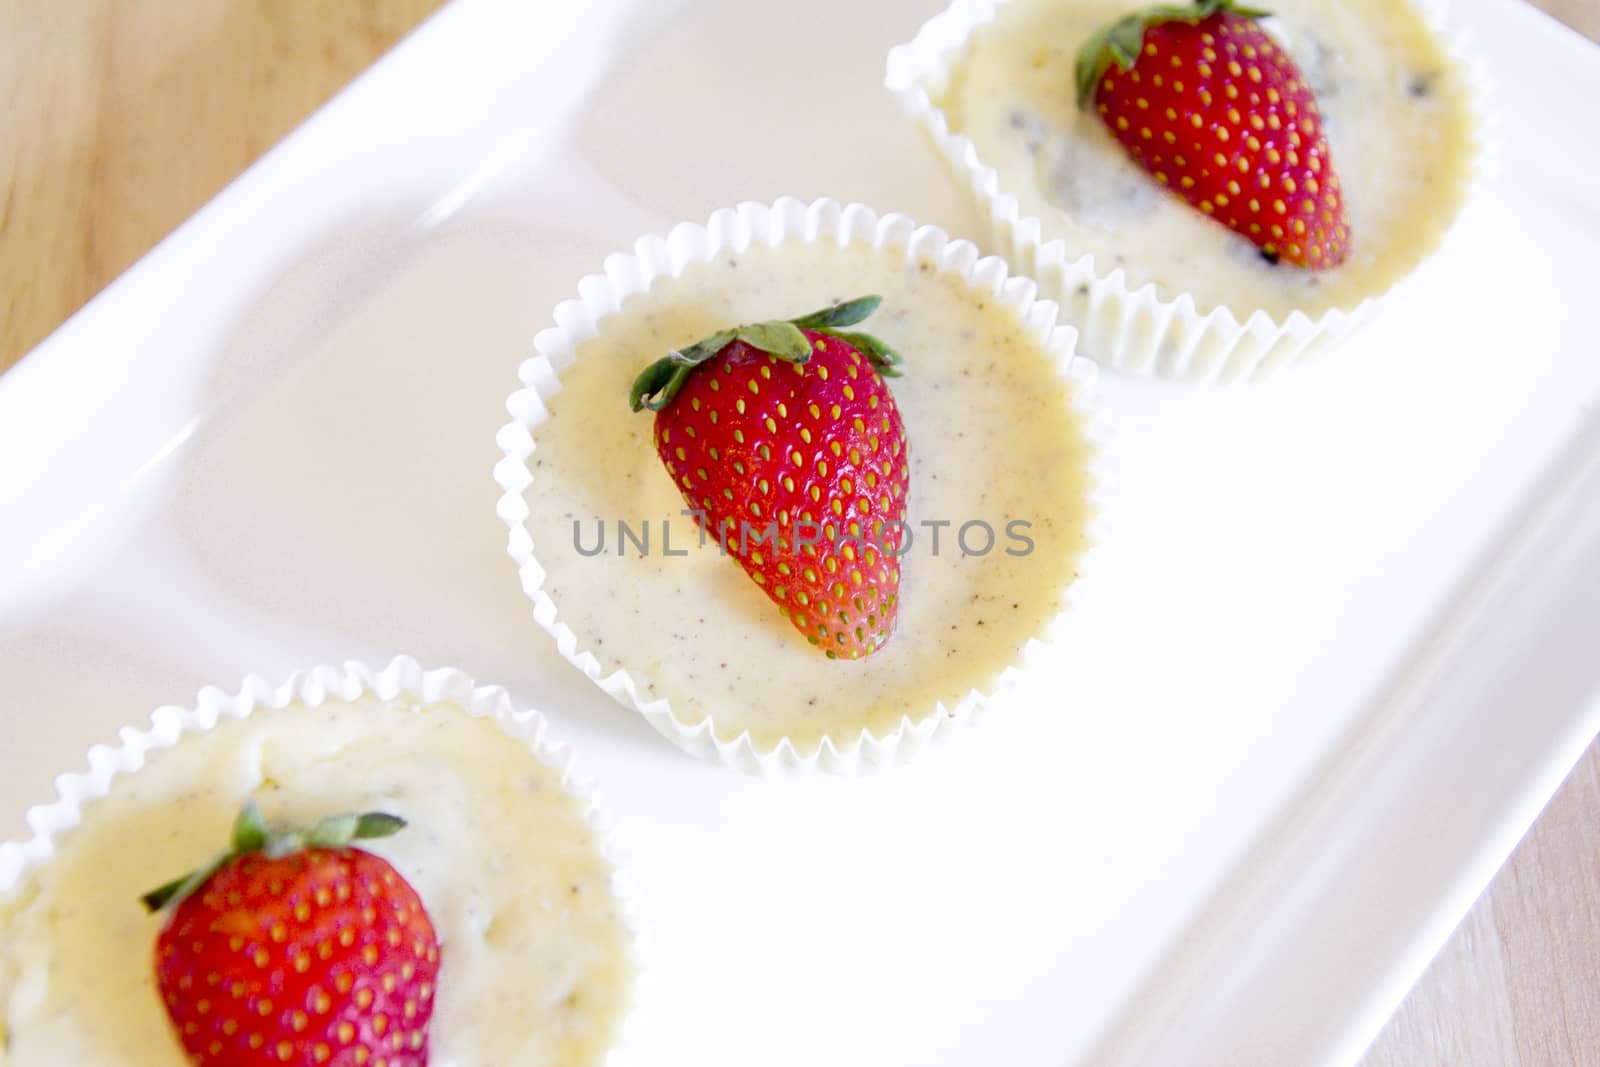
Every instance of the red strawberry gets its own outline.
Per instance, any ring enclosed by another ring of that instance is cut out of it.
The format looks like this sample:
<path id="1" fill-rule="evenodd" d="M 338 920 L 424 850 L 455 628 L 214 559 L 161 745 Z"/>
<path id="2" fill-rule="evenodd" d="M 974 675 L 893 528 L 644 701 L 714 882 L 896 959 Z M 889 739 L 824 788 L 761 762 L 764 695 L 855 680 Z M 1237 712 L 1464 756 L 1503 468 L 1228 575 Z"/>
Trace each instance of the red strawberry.
<path id="1" fill-rule="evenodd" d="M 1349 224 L 1316 100 L 1296 62 L 1254 21 L 1265 14 L 1227 0 L 1198 0 L 1192 8 L 1161 7 L 1130 15 L 1099 32 L 1078 55 L 1077 74 L 1080 107 L 1093 101 L 1102 120 L 1140 166 L 1189 203 L 1254 242 L 1268 259 L 1316 269 L 1336 267 L 1347 257 L 1350 240 Z"/>
<path id="2" fill-rule="evenodd" d="M 391 835 L 406 825 L 399 818 L 379 813 L 333 817 L 304 832 L 269 832 L 253 802 L 246 806 L 235 827 L 232 848 L 203 869 L 145 896 L 150 910 L 173 909 L 155 947 L 157 986 L 189 1060 L 198 1067 L 356 1067 L 425 1067 L 440 954 L 436 935 L 417 893 L 385 860 L 349 845 L 352 841 Z"/>
<path id="3" fill-rule="evenodd" d="M 888 641 L 896 623 L 909 468 L 904 425 L 883 376 L 898 374 L 899 356 L 873 336 L 844 330 L 868 317 L 880 302 L 873 295 L 792 320 L 765 322 L 726 330 L 652 364 L 633 384 L 631 406 L 654 410 L 656 449 L 705 531 L 715 537 L 811 643 L 833 658 L 855 659 L 869 655 Z"/>

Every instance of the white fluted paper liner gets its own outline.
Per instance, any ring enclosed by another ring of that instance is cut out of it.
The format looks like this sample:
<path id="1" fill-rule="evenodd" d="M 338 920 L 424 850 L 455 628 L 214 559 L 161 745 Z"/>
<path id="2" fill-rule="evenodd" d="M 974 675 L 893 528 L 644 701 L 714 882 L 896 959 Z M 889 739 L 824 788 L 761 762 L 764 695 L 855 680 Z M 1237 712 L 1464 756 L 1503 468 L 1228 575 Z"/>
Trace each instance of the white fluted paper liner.
<path id="1" fill-rule="evenodd" d="M 1080 353 L 1118 371 L 1199 383 L 1259 382 L 1288 367 L 1330 350 L 1403 294 L 1445 246 L 1471 204 L 1478 204 L 1494 158 L 1489 78 L 1481 63 L 1471 59 L 1462 39 L 1444 28 L 1445 0 L 1397 0 L 1415 6 L 1463 73 L 1477 121 L 1467 189 L 1455 220 L 1421 262 L 1386 292 L 1373 294 L 1351 308 L 1332 308 L 1313 317 L 1297 309 L 1281 320 L 1260 309 L 1218 307 L 1202 314 L 1190 293 L 1163 299 L 1153 282 L 1132 289 L 1121 267 L 1102 274 L 1092 254 L 1074 255 L 1065 239 L 1045 239 L 1040 219 L 1022 215 L 1018 199 L 1003 186 L 998 171 L 984 162 L 972 140 L 951 130 L 944 112 L 932 101 L 943 94 L 975 31 L 992 21 L 1005 0 L 954 0 L 950 7 L 924 24 L 910 42 L 896 47 L 888 54 L 885 84 L 928 135 L 960 186 L 972 197 L 988 227 L 990 240 L 1017 272 L 1037 279 L 1043 295 L 1061 303 L 1065 319 L 1080 329 Z"/>
<path id="2" fill-rule="evenodd" d="M 973 718 L 1014 682 L 1029 661 L 1061 640 L 1103 535 L 1100 519 L 1106 508 L 1105 427 L 1094 406 L 1095 365 L 1075 355 L 1076 331 L 1060 323 L 1057 304 L 1040 298 L 1034 281 L 1010 275 L 1003 259 L 982 256 L 975 245 L 897 214 L 879 214 L 865 205 L 783 198 L 772 204 L 748 203 L 714 213 L 705 225 L 681 224 L 665 236 L 640 239 L 631 254 L 615 254 L 604 262 L 603 273 L 583 278 L 578 297 L 555 308 L 555 325 L 535 337 L 535 354 L 520 366 L 521 388 L 507 400 L 512 419 L 496 438 L 504 454 L 494 471 L 503 492 L 497 511 L 509 527 L 508 549 L 539 625 L 552 636 L 561 655 L 615 699 L 637 711 L 660 732 L 691 754 L 750 772 L 770 774 L 820 770 L 849 774 L 902 762 Z M 526 520 L 530 512 L 524 494 L 533 477 L 527 461 L 534 450 L 534 429 L 549 416 L 547 400 L 558 390 L 558 376 L 576 357 L 579 346 L 597 334 L 601 320 L 620 311 L 625 299 L 724 251 L 742 251 L 753 244 L 824 243 L 902 249 L 909 260 L 927 259 L 975 289 L 991 292 L 1051 354 L 1072 386 L 1076 414 L 1088 448 L 1091 519 L 1086 550 L 1067 594 L 1066 609 L 1020 652 L 1016 662 L 983 690 L 972 690 L 949 707 L 940 702 L 917 716 L 904 716 L 893 731 L 881 736 L 864 729 L 847 737 L 826 736 L 814 750 L 803 751 L 786 737 L 768 749 L 758 746 L 746 731 L 730 738 L 717 734 L 714 711 L 695 721 L 679 715 L 667 700 L 645 697 L 646 676 L 628 662 L 602 661 L 592 649 L 591 635 L 575 633 L 560 617 L 560 608 L 544 590 L 544 575 Z"/>
<path id="3" fill-rule="evenodd" d="M 579 803 L 611 873 L 610 890 L 627 933 L 634 976 L 633 1000 L 637 1002 L 644 974 L 639 965 L 639 935 L 630 904 L 631 887 L 618 871 L 606 824 L 593 803 L 594 783 L 574 775 L 574 750 L 549 740 L 546 719 L 537 711 L 516 709 L 504 688 L 477 685 L 471 676 L 452 668 L 424 670 L 414 659 L 401 656 L 379 670 L 351 661 L 340 667 L 323 666 L 299 672 L 277 686 L 258 676 L 247 677 L 235 693 L 212 687 L 201 690 L 192 707 L 164 706 L 153 712 L 149 727 L 123 726 L 116 745 L 97 745 L 88 750 L 88 770 L 57 776 L 55 801 L 30 808 L 25 816 L 31 838 L 0 844 L 0 904 L 22 893 L 31 875 L 55 856 L 58 839 L 82 823 L 84 809 L 107 795 L 118 776 L 138 774 L 152 752 L 179 745 L 185 736 L 206 732 L 222 720 L 241 719 L 298 704 L 313 708 L 329 703 L 349 703 L 371 696 L 385 702 L 408 698 L 423 704 L 453 704 L 470 715 L 493 720 L 513 742 L 525 745 L 536 760 L 560 774 L 562 788 Z M 618 1042 L 605 1061 L 607 1067 L 624 1067 L 633 1060 L 628 1052 L 635 1010 L 629 1012 Z"/>

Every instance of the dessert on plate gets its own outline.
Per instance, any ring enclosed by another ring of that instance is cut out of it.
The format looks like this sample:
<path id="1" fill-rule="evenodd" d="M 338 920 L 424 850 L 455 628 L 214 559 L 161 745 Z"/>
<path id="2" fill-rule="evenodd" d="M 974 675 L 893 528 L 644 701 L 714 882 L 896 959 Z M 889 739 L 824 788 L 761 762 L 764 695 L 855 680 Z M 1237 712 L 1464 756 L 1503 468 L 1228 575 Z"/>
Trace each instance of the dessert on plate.
<path id="1" fill-rule="evenodd" d="M 309 687 L 239 719 L 232 697 L 164 721 L 63 788 L 63 801 L 45 814 L 64 828 L 0 861 L 0 955 L 0 1061 L 8 1067 L 315 1064 L 468 1065 L 591 1065 L 605 1062 L 630 999 L 631 945 L 586 808 L 565 787 L 565 775 L 529 748 L 536 721 L 510 713 L 503 694 L 467 686 L 428 695 L 326 697 Z"/>
<path id="2" fill-rule="evenodd" d="M 817 763 L 836 769 L 889 757 L 907 735 L 923 740 L 945 722 L 968 716 L 1060 618 L 1090 542 L 1096 453 L 1085 409 L 1088 381 L 1050 307 L 1033 303 L 1033 287 L 965 243 L 862 208 L 789 201 L 719 213 L 708 228 L 679 229 L 666 245 L 643 244 L 639 264 L 608 263 L 608 276 L 644 272 L 646 282 L 582 326 L 547 331 L 522 376 L 530 387 L 513 398 L 502 507 L 538 618 L 586 673 L 689 749 L 761 769 Z"/>
<path id="3" fill-rule="evenodd" d="M 892 57 L 890 79 L 982 199 L 1008 252 L 1061 293 L 1071 318 L 1086 325 L 1085 354 L 1120 366 L 1191 376 L 1246 376 L 1263 363 L 1282 363 L 1380 297 L 1429 257 L 1459 214 L 1480 166 L 1475 88 L 1428 15 L 1410 0 L 1352 0 L 1338 5 L 1296 0 L 1257 5 L 1227 0 L 1150 7 L 1131 0 L 1005 0 L 989 5 L 958 4 Z"/>

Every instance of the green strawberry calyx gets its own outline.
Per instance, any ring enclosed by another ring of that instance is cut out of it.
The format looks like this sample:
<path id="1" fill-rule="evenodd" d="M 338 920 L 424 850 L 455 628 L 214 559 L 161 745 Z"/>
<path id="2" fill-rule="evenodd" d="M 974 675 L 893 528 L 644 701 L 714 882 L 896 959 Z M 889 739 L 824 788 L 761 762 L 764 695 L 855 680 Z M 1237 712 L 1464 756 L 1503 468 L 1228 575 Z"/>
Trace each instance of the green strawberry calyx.
<path id="1" fill-rule="evenodd" d="M 273 860 L 310 848 L 340 849 L 359 841 L 393 836 L 408 824 L 398 816 L 380 812 L 336 815 L 323 819 L 308 829 L 268 829 L 255 802 L 251 800 L 245 804 L 234 824 L 230 848 L 200 868 L 141 896 L 141 902 L 152 913 L 175 907 L 231 862 L 247 854 L 260 853 Z"/>
<path id="2" fill-rule="evenodd" d="M 784 361 L 803 366 L 812 356 L 812 347 L 803 330 L 831 336 L 851 345 L 868 358 L 885 378 L 899 376 L 903 357 L 873 335 L 846 330 L 868 318 L 882 302 L 880 296 L 872 295 L 849 300 L 791 320 L 772 320 L 730 328 L 655 361 L 638 376 L 631 388 L 629 400 L 632 410 L 660 411 L 674 400 L 694 370 L 736 340 Z"/>
<path id="3" fill-rule="evenodd" d="M 1085 107 L 1094 96 L 1096 84 L 1113 62 L 1123 71 L 1130 70 L 1138 59 L 1146 28 L 1174 21 L 1194 25 L 1219 12 L 1226 12 L 1252 19 L 1267 17 L 1270 12 L 1230 0 L 1196 0 L 1189 6 L 1160 5 L 1129 14 L 1103 27 L 1090 37 L 1077 55 L 1075 66 L 1078 107 Z"/>

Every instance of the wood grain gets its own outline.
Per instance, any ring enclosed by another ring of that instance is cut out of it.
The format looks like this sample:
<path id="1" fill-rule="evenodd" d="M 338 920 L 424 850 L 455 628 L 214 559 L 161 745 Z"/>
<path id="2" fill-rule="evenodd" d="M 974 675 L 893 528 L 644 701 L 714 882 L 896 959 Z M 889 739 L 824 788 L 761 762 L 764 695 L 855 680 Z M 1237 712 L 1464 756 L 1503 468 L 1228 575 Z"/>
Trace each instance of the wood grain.
<path id="1" fill-rule="evenodd" d="M 1593 745 L 1512 857 L 1368 1053 L 1365 1067 L 1597 1067 L 1600 1063 L 1600 745 Z"/>
<path id="2" fill-rule="evenodd" d="M 1600 41 L 1600 0 L 1533 0 L 1534 4 L 1560 19 L 1592 39 Z"/>
<path id="3" fill-rule="evenodd" d="M 0 0 L 0 371 L 19 357 L 436 7 L 438 0 Z M 1367 1055 L 1367 1067 L 1546 1067 L 1557 1064 L 1600 1065 L 1600 749 L 1593 748 Z M 1541 0 L 1542 7 L 1600 40 L 1600 0 Z"/>
<path id="4" fill-rule="evenodd" d="M 0 308 L 0 370 L 10 365 L 441 3 L 439 0 L 22 0 L 0 0 Z"/>

